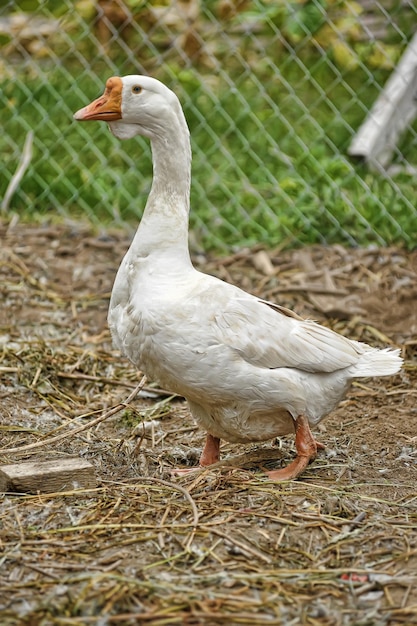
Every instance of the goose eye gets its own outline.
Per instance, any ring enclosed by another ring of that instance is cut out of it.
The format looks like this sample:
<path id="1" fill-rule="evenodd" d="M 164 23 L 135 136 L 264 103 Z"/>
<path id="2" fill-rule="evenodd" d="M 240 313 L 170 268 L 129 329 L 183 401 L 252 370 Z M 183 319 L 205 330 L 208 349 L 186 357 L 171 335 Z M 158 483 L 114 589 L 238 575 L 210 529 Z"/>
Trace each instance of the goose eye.
<path id="1" fill-rule="evenodd" d="M 141 93 L 142 89 L 143 88 L 139 85 L 136 85 L 132 87 L 132 93 L 137 94 Z"/>

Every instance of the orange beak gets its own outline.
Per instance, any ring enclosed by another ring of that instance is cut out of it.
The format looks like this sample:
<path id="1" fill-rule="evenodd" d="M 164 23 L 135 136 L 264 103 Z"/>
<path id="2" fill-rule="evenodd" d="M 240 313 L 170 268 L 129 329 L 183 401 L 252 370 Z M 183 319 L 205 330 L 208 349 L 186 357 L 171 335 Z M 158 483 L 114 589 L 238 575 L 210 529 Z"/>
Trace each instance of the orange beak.
<path id="1" fill-rule="evenodd" d="M 122 80 L 118 77 L 112 77 L 107 80 L 104 94 L 100 97 L 78 111 L 74 115 L 74 119 L 78 121 L 88 121 L 93 120 L 114 121 L 122 119 L 121 109 L 122 101 Z"/>

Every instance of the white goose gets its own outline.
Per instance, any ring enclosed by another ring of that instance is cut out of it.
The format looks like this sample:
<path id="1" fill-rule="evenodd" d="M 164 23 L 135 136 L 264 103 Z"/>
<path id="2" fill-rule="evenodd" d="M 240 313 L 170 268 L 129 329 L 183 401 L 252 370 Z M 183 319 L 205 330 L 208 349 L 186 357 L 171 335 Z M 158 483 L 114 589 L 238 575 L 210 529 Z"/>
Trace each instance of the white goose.
<path id="1" fill-rule="evenodd" d="M 175 94 L 158 80 L 145 76 L 110 77 L 102 96 L 77 112 L 73 117 L 78 121 L 101 120 L 108 122 L 111 132 L 122 140 L 142 134 L 151 140 L 154 170 L 152 187 L 140 225 L 117 273 L 111 297 L 108 319 L 115 345 L 148 377 L 187 399 L 192 415 L 208 434 L 199 466 L 207 466 L 220 460 L 220 439 L 238 443 L 261 441 L 295 432 L 297 458 L 286 467 L 267 473 L 272 480 L 289 480 L 298 476 L 323 446 L 315 441 L 310 429 L 337 406 L 354 378 L 395 374 L 403 364 L 398 350 L 378 349 L 346 338 L 316 323 L 301 318 L 276 304 L 262 300 L 218 279 L 197 271 L 191 263 L 188 246 L 188 225 L 191 167 L 191 153 L 188 127 L 179 101 Z"/>

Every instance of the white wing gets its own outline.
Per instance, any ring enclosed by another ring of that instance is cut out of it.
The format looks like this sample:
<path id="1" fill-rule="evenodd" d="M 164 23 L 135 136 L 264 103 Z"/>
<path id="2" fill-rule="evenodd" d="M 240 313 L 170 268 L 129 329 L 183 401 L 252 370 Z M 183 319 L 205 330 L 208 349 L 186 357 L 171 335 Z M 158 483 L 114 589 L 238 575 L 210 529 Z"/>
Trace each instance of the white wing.
<path id="1" fill-rule="evenodd" d="M 227 301 L 223 309 L 215 314 L 215 318 L 220 335 L 219 339 L 249 363 L 266 368 L 291 367 L 310 372 L 330 372 L 346 368 L 356 363 L 363 353 L 373 349 L 364 344 L 350 340 L 312 321 L 304 320 L 284 308 L 241 292 L 235 293 Z"/>

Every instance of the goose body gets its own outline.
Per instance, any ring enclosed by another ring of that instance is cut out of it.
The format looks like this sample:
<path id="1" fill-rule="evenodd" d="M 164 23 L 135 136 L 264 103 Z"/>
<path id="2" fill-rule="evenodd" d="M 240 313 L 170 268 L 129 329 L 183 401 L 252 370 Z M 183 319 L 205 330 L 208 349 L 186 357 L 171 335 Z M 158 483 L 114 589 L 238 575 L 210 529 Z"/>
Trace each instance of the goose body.
<path id="1" fill-rule="evenodd" d="M 218 460 L 220 439 L 240 443 L 261 441 L 296 432 L 297 458 L 286 468 L 269 472 L 270 477 L 276 480 L 296 478 L 316 454 L 318 445 L 309 430 L 336 407 L 355 378 L 395 374 L 400 369 L 402 361 L 398 350 L 378 349 L 346 338 L 314 322 L 300 318 L 289 310 L 251 295 L 236 287 L 196 270 L 191 263 L 188 247 L 188 226 L 191 160 L 189 132 L 181 106 L 175 94 L 159 81 L 144 75 L 109 78 L 104 95 L 77 112 L 74 117 L 78 121 L 105 120 L 115 136 L 125 139 L 141 134 L 151 139 L 154 173 L 152 186 L 140 225 L 117 273 L 110 301 L 108 321 L 115 344 L 127 358 L 150 378 L 187 399 L 193 416 L 207 433 L 207 441 L 200 460 L 200 465 L 208 465 Z"/>

